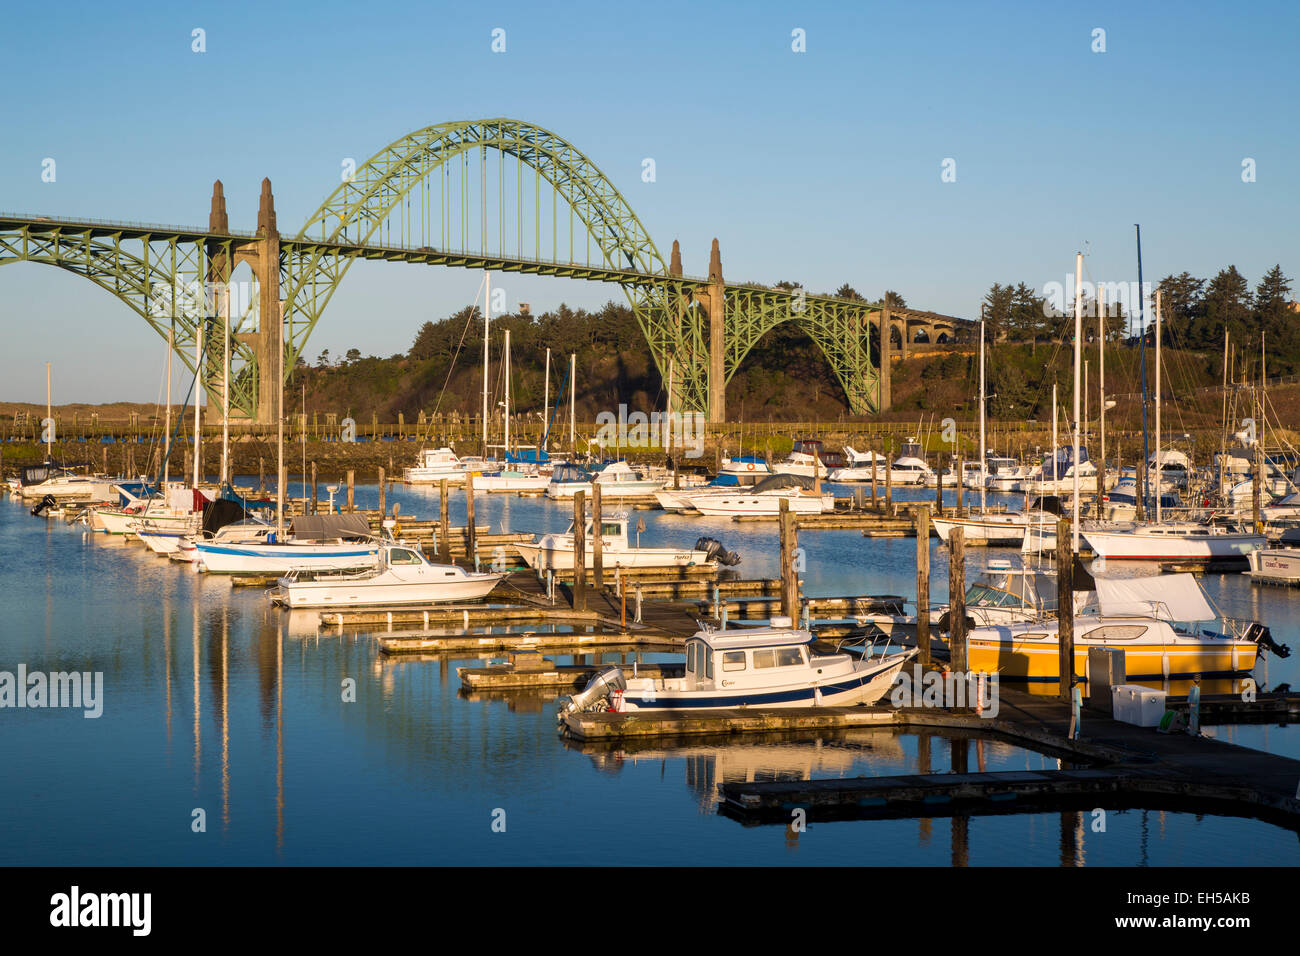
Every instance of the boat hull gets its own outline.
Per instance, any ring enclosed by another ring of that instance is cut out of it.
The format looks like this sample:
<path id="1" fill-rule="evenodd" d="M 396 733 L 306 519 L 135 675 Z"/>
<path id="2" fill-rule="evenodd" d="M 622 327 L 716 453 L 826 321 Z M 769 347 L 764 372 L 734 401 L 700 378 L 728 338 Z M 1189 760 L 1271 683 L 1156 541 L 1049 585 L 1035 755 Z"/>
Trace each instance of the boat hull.
<path id="1" fill-rule="evenodd" d="M 627 711 L 670 710 L 708 710 L 730 708 L 780 709 L 797 707 L 870 705 L 877 702 L 888 693 L 902 667 L 915 656 L 914 650 L 879 660 L 856 662 L 851 673 L 833 677 L 818 685 L 795 685 L 767 688 L 744 688 L 732 691 L 723 690 L 673 691 L 655 688 L 650 681 L 630 680 L 622 699 L 622 708 Z"/>
<path id="2" fill-rule="evenodd" d="M 406 605 L 478 600 L 486 597 L 506 574 L 490 573 L 448 582 L 393 583 L 371 582 L 361 579 L 354 581 L 308 581 L 282 582 L 275 596 L 276 601 L 292 609 L 309 608 Z"/>
<path id="3" fill-rule="evenodd" d="M 1251 577 L 1257 580 L 1261 580 L 1292 584 L 1300 583 L 1300 549 L 1281 548 L 1267 548 L 1251 552 L 1248 556 Z"/>
<path id="4" fill-rule="evenodd" d="M 277 544 L 244 545 L 232 544 L 211 544 L 199 542 L 195 546 L 195 560 L 201 569 L 211 573 L 252 574 L 286 573 L 292 570 L 338 571 L 378 565 L 379 545 L 349 544 L 344 546 Z"/>
<path id="5" fill-rule="evenodd" d="M 1259 646 L 1251 641 L 1222 641 L 1212 644 L 1147 644 L 1124 648 L 1127 680 L 1159 680 L 1169 677 L 1185 677 L 1199 675 L 1231 675 L 1249 672 L 1254 668 Z M 983 639 L 972 633 L 968 639 L 968 669 L 973 672 L 999 673 L 1002 679 L 1059 682 L 1059 646 L 1054 634 L 1047 640 L 1001 642 Z M 1073 661 L 1075 676 L 1086 679 L 1087 653 L 1091 646 L 1115 649 L 1120 645 L 1075 641 Z"/>
<path id="6" fill-rule="evenodd" d="M 716 568 L 716 561 L 711 561 L 707 552 L 683 549 L 649 548 L 637 548 L 625 550 L 602 550 L 602 565 L 605 570 L 621 567 L 628 568 L 661 568 L 695 566 Z M 573 549 L 553 546 L 544 547 L 536 543 L 514 545 L 526 564 L 534 570 L 573 570 L 575 565 Z M 589 545 L 585 550 L 585 567 L 589 570 L 594 569 L 594 553 Z"/>
<path id="7" fill-rule="evenodd" d="M 1267 546 L 1267 540 L 1263 535 L 1245 534 L 1213 534 L 1197 535 L 1091 531 L 1084 530 L 1080 532 L 1098 557 L 1117 560 L 1133 560 L 1195 562 L 1246 560 L 1251 553 Z"/>

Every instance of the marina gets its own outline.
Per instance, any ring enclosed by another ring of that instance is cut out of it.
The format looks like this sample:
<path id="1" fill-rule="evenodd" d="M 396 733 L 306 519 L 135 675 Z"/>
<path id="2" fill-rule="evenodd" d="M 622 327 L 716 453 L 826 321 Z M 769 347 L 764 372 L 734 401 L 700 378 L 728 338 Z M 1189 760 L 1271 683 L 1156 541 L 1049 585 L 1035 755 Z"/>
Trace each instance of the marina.
<path id="1" fill-rule="evenodd" d="M 911 939 L 953 930 L 934 914 L 975 912 L 1015 939 L 1116 934 L 1180 947 L 1180 928 L 1230 947 L 1253 927 L 1286 944 L 1288 879 L 1300 865 L 1300 283 L 1294 252 L 1294 37 L 1300 13 L 1271 2 L 1254 14 L 1000 7 L 702 5 L 557 11 L 505 1 L 492 14 L 448 5 L 273 4 L 186 20 L 146 0 L 143 11 L 14 9 L 6 18 L 13 107 L 0 168 L 0 509 L 0 862 L 15 878 L 0 910 L 11 936 L 85 929 L 77 938 L 240 939 L 374 946 L 376 917 L 317 912 L 362 875 L 369 900 L 404 901 L 417 881 L 449 872 L 462 895 L 502 901 L 515 935 L 552 922 L 537 873 L 620 880 L 622 891 L 716 892 L 720 871 L 804 896 L 810 868 L 924 885 L 887 918 Z M 285 64 L 302 47 L 346 79 L 312 88 Z M 731 936 L 771 943 L 766 921 L 745 912 Z M 1061 134 L 1107 117 L 1082 150 Z M 599 917 L 609 901 L 578 891 Z"/>

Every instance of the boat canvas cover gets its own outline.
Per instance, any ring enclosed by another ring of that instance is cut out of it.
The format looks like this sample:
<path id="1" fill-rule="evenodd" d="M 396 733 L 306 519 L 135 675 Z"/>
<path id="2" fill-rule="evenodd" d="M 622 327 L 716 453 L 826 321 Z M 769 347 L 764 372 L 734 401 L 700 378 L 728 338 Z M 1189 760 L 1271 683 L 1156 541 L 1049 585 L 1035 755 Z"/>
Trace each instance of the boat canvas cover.
<path id="1" fill-rule="evenodd" d="M 221 528 L 242 520 L 246 517 L 245 509 L 235 501 L 223 497 L 215 500 L 205 502 L 202 507 L 202 530 L 215 533 Z"/>
<path id="2" fill-rule="evenodd" d="M 757 493 L 770 490 L 778 490 L 792 488 L 799 488 L 811 491 L 814 487 L 814 479 L 807 476 L 785 473 L 777 473 L 758 482 L 752 488 L 752 493 Z"/>
<path id="3" fill-rule="evenodd" d="M 303 540 L 324 540 L 336 538 L 359 537 L 371 537 L 372 533 L 368 521 L 364 515 L 352 513 L 300 516 L 292 518 L 291 529 L 294 537 Z"/>
<path id="4" fill-rule="evenodd" d="M 1218 616 L 1208 602 L 1195 577 L 1190 572 L 1134 578 L 1095 577 L 1095 582 L 1099 609 L 1103 616 L 1151 616 L 1174 622 L 1196 622 L 1214 620 Z"/>

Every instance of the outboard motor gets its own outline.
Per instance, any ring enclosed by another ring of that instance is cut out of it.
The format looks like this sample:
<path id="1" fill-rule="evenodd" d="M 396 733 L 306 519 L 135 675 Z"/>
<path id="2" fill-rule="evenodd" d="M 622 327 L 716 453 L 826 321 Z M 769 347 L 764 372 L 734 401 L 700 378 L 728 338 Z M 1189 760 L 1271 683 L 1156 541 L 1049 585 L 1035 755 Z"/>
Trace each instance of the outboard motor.
<path id="1" fill-rule="evenodd" d="M 627 684 L 621 668 L 616 665 L 610 665 L 597 672 L 581 692 L 561 699 L 557 715 L 557 721 L 561 720 L 566 714 L 582 712 L 594 709 L 597 704 L 611 696 L 612 692 L 626 690 Z"/>
<path id="2" fill-rule="evenodd" d="M 1256 642 L 1263 648 L 1271 652 L 1279 658 L 1287 658 L 1290 654 L 1289 645 L 1279 644 L 1272 636 L 1269 628 L 1258 622 L 1252 622 L 1246 631 L 1245 638 Z"/>
<path id="3" fill-rule="evenodd" d="M 57 502 L 54 496 L 50 494 L 46 494 L 35 507 L 31 509 L 31 515 L 38 517 L 43 515 L 45 511 L 55 506 Z"/>
<path id="4" fill-rule="evenodd" d="M 709 560 L 716 560 L 721 566 L 734 566 L 740 563 L 741 559 L 737 552 L 726 550 L 720 541 L 712 537 L 702 536 L 696 542 L 694 550 L 706 552 Z"/>

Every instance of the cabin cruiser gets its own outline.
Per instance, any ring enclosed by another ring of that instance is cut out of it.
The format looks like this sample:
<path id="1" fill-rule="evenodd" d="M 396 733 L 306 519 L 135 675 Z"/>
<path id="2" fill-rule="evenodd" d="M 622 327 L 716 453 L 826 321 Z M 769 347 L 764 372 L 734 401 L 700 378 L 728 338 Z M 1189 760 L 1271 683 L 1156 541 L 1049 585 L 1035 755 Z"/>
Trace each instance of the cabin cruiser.
<path id="1" fill-rule="evenodd" d="M 814 491 L 815 479 L 789 474 L 776 474 L 759 482 L 749 489 L 692 496 L 690 502 L 696 511 L 703 515 L 727 517 L 747 516 L 776 517 L 780 511 L 780 502 L 786 499 L 790 511 L 799 514 L 819 514 L 834 511 L 834 495 Z"/>
<path id="2" fill-rule="evenodd" d="M 377 567 L 354 572 L 319 572 L 292 570 L 278 579 L 277 586 L 272 592 L 272 601 L 289 608 L 394 605 L 478 600 L 486 597 L 509 572 L 481 572 L 469 571 L 456 565 L 432 564 L 415 547 L 388 540 L 380 547 Z"/>
<path id="3" fill-rule="evenodd" d="M 828 479 L 833 482 L 869 482 L 873 480 L 883 484 L 886 479 L 886 469 L 889 461 L 884 455 L 871 451 L 861 454 L 850 446 L 845 446 L 844 451 L 847 460 L 847 464 L 830 472 Z"/>
<path id="4" fill-rule="evenodd" d="M 699 546 L 711 539 L 701 539 L 693 549 L 655 548 L 630 544 L 628 538 L 628 513 L 603 516 L 601 523 L 602 566 L 606 569 L 619 568 L 655 568 L 695 566 L 716 568 L 719 562 L 713 553 Z M 563 534 L 546 534 L 534 542 L 514 545 L 527 565 L 534 570 L 554 569 L 571 571 L 574 567 L 574 543 L 573 522 Z M 594 569 L 594 527 L 592 518 L 587 517 L 584 533 L 584 564 L 587 569 Z"/>
<path id="5" fill-rule="evenodd" d="M 542 474 L 536 465 L 532 466 L 512 463 L 510 467 L 500 471 L 476 475 L 474 482 L 474 491 L 495 492 L 543 492 L 551 480 L 550 475 Z"/>
<path id="6" fill-rule="evenodd" d="M 354 513 L 293 517 L 287 539 L 278 539 L 276 534 L 268 534 L 259 542 L 238 542 L 196 541 L 196 565 L 202 570 L 213 573 L 252 574 L 284 573 L 292 570 L 342 570 L 374 567 L 378 564 L 380 543 L 373 535 L 365 517 Z"/>
<path id="7" fill-rule="evenodd" d="M 211 499 L 205 492 L 178 482 L 170 484 L 159 493 L 150 486 L 143 486 L 139 491 L 149 497 L 140 497 L 120 484 L 114 486 L 123 501 L 120 506 L 107 505 L 93 509 L 93 527 L 109 534 L 129 536 L 143 530 L 159 535 L 171 532 L 191 534 L 198 530 L 203 504 Z"/>
<path id="8" fill-rule="evenodd" d="M 1192 471 L 1192 464 L 1187 455 L 1177 450 L 1165 448 L 1151 454 L 1148 460 L 1148 480 L 1153 490 L 1158 478 L 1160 491 L 1174 491 L 1187 489 Z"/>
<path id="9" fill-rule="evenodd" d="M 772 466 L 772 472 L 780 474 L 790 474 L 827 479 L 831 472 L 844 467 L 846 463 L 841 453 L 824 451 L 820 440 L 799 440 L 794 443 L 793 449 L 787 458 Z"/>
<path id="10" fill-rule="evenodd" d="M 1085 679 L 1088 650 L 1092 647 L 1124 649 L 1127 678 L 1131 681 L 1249 673 L 1254 667 L 1261 644 L 1286 657 L 1290 650 L 1276 646 L 1266 628 L 1256 622 L 1238 622 L 1223 617 L 1213 606 L 1193 575 L 1184 573 L 1133 578 L 1095 577 L 1096 599 L 1073 620 L 1074 674 Z M 1045 620 L 975 628 L 968 632 L 968 667 L 975 672 L 996 672 L 1006 679 L 1059 682 L 1058 621 Z"/>
<path id="11" fill-rule="evenodd" d="M 755 480 L 773 473 L 766 460 L 757 456 L 740 456 L 722 457 L 718 477 L 729 476 Z"/>
<path id="12" fill-rule="evenodd" d="M 966 544 L 981 545 L 1022 547 L 1027 531 L 1031 527 L 1041 532 L 1050 531 L 1054 534 L 1057 519 L 1057 515 L 1041 510 L 987 510 L 982 512 L 974 512 L 964 517 L 933 517 L 932 523 L 937 535 L 946 543 L 953 527 L 962 527 Z"/>
<path id="13" fill-rule="evenodd" d="M 42 465 L 22 467 L 18 473 L 17 495 L 24 500 L 38 500 L 50 497 L 56 500 L 87 501 L 109 501 L 116 497 L 112 480 L 104 476 L 78 475 L 67 469 L 48 462 Z"/>
<path id="14" fill-rule="evenodd" d="M 556 719 L 598 707 L 606 700 L 618 711 L 669 710 L 700 710 L 739 707 L 767 709 L 812 706 L 840 706 L 876 703 L 889 691 L 903 665 L 918 653 L 913 647 L 871 656 L 839 653 L 817 641 L 810 631 L 792 628 L 790 619 L 777 617 L 766 627 L 723 630 L 703 629 L 687 640 L 684 676 L 642 676 L 614 665 L 601 670 L 581 693 L 562 700 Z"/>
<path id="15" fill-rule="evenodd" d="M 1101 518 L 1110 522 L 1131 522 L 1137 520 L 1138 481 L 1136 477 L 1122 477 L 1111 490 L 1103 494 L 1099 509 Z M 1183 510 L 1187 507 L 1176 493 L 1162 492 L 1160 496 L 1160 507 L 1162 511 L 1171 513 Z M 1147 512 L 1155 514 L 1154 483 L 1147 497 Z"/>
<path id="16" fill-rule="evenodd" d="M 724 470 L 708 483 L 682 488 L 667 488 L 655 492 L 654 497 L 662 509 L 669 512 L 681 513 L 695 511 L 693 499 L 699 496 L 708 495 L 751 487 L 760 481 L 771 476 L 770 472 L 733 473 Z"/>
<path id="17" fill-rule="evenodd" d="M 1089 458 L 1087 449 L 1081 445 L 1078 466 L 1073 462 L 1073 446 L 1066 446 L 1057 449 L 1054 456 L 1047 458 L 1032 470 L 1027 477 L 1017 482 L 1012 490 L 1036 494 L 1055 494 L 1072 492 L 1077 472 L 1081 489 L 1087 489 L 1090 483 L 1095 488 L 1096 466 Z"/>
<path id="18" fill-rule="evenodd" d="M 500 471 L 502 467 L 500 462 L 489 462 L 480 457 L 470 457 L 460 458 L 449 446 L 435 449 L 422 449 L 418 456 L 416 465 L 406 468 L 403 474 L 403 482 L 410 484 L 438 484 L 444 479 L 453 484 L 463 483 L 467 474 L 486 474 Z"/>
<path id="19" fill-rule="evenodd" d="M 896 486 L 923 485 L 932 480 L 938 480 L 934 473 L 925 462 L 922 446 L 915 438 L 910 438 L 900 447 L 900 452 L 890 467 L 889 477 L 891 484 Z"/>
<path id="20" fill-rule="evenodd" d="M 590 495 L 593 481 L 599 483 L 603 496 L 648 496 L 663 488 L 662 482 L 645 478 L 631 469 L 626 460 L 618 459 L 589 468 L 573 463 L 557 465 L 545 490 L 546 497 L 555 499 L 571 498 L 580 490 Z"/>
<path id="21" fill-rule="evenodd" d="M 985 485 L 988 490 L 1006 492 L 1012 491 L 1018 482 L 1028 477 L 1029 469 L 1019 463 L 1014 459 L 1010 458 L 990 457 L 988 461 L 988 472 Z"/>
<path id="22" fill-rule="evenodd" d="M 1249 553 L 1267 546 L 1267 538 L 1260 533 L 1236 531 L 1222 527 L 1191 522 L 1164 522 L 1159 524 L 1138 525 L 1128 528 L 1094 529 L 1083 528 L 1080 533 L 1097 556 L 1106 559 L 1178 562 L 1245 561 Z"/>
<path id="23" fill-rule="evenodd" d="M 1279 547 L 1267 547 L 1250 552 L 1247 557 L 1249 564 L 1249 573 L 1252 579 L 1276 583 L 1293 584 L 1300 583 L 1300 528 L 1290 528 L 1283 532 L 1280 538 Z"/>

